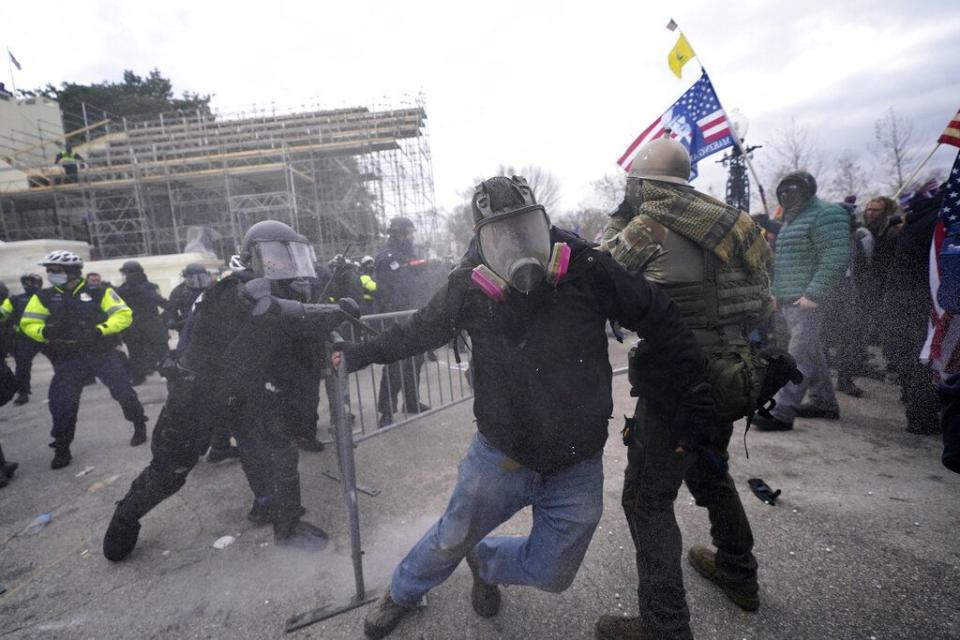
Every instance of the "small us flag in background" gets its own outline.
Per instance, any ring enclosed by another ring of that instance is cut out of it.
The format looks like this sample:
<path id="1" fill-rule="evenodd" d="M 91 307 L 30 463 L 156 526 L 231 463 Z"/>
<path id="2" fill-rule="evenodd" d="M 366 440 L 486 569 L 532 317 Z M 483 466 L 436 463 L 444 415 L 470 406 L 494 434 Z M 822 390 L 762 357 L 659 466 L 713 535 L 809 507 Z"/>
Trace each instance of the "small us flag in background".
<path id="1" fill-rule="evenodd" d="M 618 164 L 628 172 L 633 161 L 643 144 L 661 137 L 668 131 L 670 136 L 683 144 L 687 149 L 691 157 L 691 180 L 697 176 L 697 162 L 712 154 L 734 145 L 730 123 L 726 116 L 708 76 L 704 70 L 699 80 L 678 99 L 675 103 L 636 138 L 618 160 Z"/>

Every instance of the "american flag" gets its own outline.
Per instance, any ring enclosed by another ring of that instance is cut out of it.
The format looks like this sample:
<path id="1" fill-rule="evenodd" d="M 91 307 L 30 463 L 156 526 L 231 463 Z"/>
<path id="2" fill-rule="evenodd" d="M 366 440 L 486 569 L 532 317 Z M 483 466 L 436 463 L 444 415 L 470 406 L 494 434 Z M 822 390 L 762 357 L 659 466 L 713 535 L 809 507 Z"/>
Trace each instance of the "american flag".
<path id="1" fill-rule="evenodd" d="M 734 144 L 730 125 L 705 70 L 698 81 L 679 98 L 675 103 L 640 134 L 629 146 L 617 162 L 624 170 L 629 171 L 633 161 L 643 144 L 661 137 L 669 130 L 669 135 L 683 144 L 691 154 L 691 179 L 697 176 L 696 164 L 700 160 Z"/>
<path id="2" fill-rule="evenodd" d="M 944 132 L 938 140 L 938 143 L 951 145 L 960 147 L 960 111 L 959 111 L 948 124 Z"/>
<path id="3" fill-rule="evenodd" d="M 921 353 L 921 359 L 930 362 L 935 371 L 943 377 L 960 371 L 960 321 L 955 321 L 956 316 L 960 315 L 960 154 L 959 152 L 943 191 L 943 199 L 931 246 L 929 261 L 929 275 L 933 307 L 927 341 Z"/>

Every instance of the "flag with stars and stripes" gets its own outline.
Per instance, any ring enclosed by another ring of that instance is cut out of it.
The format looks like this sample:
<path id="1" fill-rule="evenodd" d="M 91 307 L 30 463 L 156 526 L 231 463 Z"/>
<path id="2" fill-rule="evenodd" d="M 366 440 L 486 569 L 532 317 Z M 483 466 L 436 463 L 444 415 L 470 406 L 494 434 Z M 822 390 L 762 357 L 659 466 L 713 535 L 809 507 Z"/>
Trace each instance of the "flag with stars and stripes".
<path id="1" fill-rule="evenodd" d="M 956 319 L 960 314 L 960 151 L 942 192 L 942 201 L 930 251 L 929 275 L 933 307 L 928 339 L 921 354 L 921 359 L 929 361 L 935 370 L 943 376 L 960 371 L 960 320 Z"/>
<path id="2" fill-rule="evenodd" d="M 682 143 L 687 149 L 691 158 L 691 180 L 697 176 L 697 162 L 712 154 L 734 145 L 731 127 L 708 76 L 705 70 L 698 81 L 689 89 L 665 112 L 643 131 L 631 144 L 617 161 L 624 170 L 629 171 L 633 161 L 643 144 L 661 137 L 667 135 Z"/>
<path id="3" fill-rule="evenodd" d="M 948 124 L 944 132 L 938 140 L 938 143 L 960 147 L 960 111 L 959 111 Z"/>

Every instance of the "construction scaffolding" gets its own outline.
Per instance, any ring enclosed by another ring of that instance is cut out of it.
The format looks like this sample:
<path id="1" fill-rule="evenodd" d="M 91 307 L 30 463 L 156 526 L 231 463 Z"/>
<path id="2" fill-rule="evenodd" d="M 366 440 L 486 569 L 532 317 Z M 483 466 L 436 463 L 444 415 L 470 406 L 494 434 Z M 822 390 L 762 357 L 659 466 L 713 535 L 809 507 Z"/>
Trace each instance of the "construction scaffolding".
<path id="1" fill-rule="evenodd" d="M 24 149 L 0 157 L 0 163 L 23 173 L 20 184 L 5 182 L 0 193 L 0 239 L 8 241 L 44 238 L 87 240 L 95 256 L 105 258 L 177 253 L 205 246 L 226 260 L 236 249 L 246 228 L 260 220 L 277 219 L 290 225 L 315 243 L 319 256 L 330 255 L 352 243 L 355 252 L 371 252 L 382 242 L 381 231 L 391 216 L 404 215 L 416 222 L 425 245 L 438 238 L 431 162 L 422 97 L 393 108 L 304 109 L 282 114 L 274 110 L 224 116 L 200 112 L 157 115 L 140 121 L 86 113 L 64 136 L 85 159 L 74 182 L 49 158 Z"/>

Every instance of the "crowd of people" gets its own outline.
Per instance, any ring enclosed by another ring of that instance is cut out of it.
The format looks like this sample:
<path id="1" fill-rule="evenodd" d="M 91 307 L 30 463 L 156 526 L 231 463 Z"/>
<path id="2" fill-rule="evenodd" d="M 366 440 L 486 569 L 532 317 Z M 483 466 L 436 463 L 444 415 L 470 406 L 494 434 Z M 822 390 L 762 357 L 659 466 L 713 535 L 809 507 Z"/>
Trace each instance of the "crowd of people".
<path id="1" fill-rule="evenodd" d="M 408 415 L 427 411 L 417 385 L 424 356 L 467 333 L 477 426 L 445 512 L 396 567 L 387 590 L 364 617 L 367 637 L 384 638 L 465 560 L 473 576 L 471 603 L 478 616 L 495 617 L 502 603 L 501 585 L 524 585 L 559 593 L 573 582 L 599 521 L 603 503 L 603 453 L 614 403 L 607 322 L 638 333 L 628 364 L 635 411 L 621 429 L 628 456 L 621 495 L 625 520 L 636 549 L 638 615 L 601 615 L 595 626 L 601 640 L 692 639 L 682 571 L 683 545 L 673 506 L 683 483 L 708 514 L 713 545 L 689 548 L 686 561 L 744 611 L 759 609 L 758 566 L 751 527 L 729 469 L 728 447 L 737 421 L 744 418 L 763 431 L 790 431 L 797 417 L 841 418 L 836 392 L 863 397 L 857 378 L 894 376 L 902 390 L 909 432 L 928 435 L 940 431 L 934 374 L 919 358 L 932 305 L 927 278 L 927 259 L 940 196 L 934 189 L 902 204 L 885 197 L 872 198 L 860 212 L 854 196 L 839 204 L 820 200 L 816 180 L 804 170 L 788 174 L 777 185 L 778 215 L 752 217 L 690 186 L 690 156 L 680 143 L 663 137 L 642 147 L 630 169 L 622 204 L 612 213 L 599 246 L 554 225 L 524 178 L 499 176 L 479 183 L 471 200 L 476 233 L 459 263 L 438 270 L 415 252 L 413 221 L 399 216 L 390 221 L 387 244 L 377 255 L 317 261 L 309 240 L 281 222 L 264 220 L 248 229 L 228 276 L 217 279 L 200 264 L 185 267 L 182 282 L 166 301 L 135 260 L 123 263 L 120 287 L 83 273 L 83 260 L 69 251 L 54 251 L 39 262 L 47 274 L 24 273 L 22 294 L 5 297 L 0 311 L 10 331 L 3 344 L 14 355 L 15 374 L 4 367 L 4 402 L 28 403 L 31 393 L 30 363 L 39 352 L 51 360 L 52 469 L 69 466 L 82 388 L 96 377 L 103 381 L 133 427 L 132 447 L 147 441 L 146 418 L 134 387 L 159 369 L 168 380 L 168 396 L 152 433 L 151 460 L 118 503 L 103 539 L 104 557 L 119 563 L 135 550 L 143 516 L 180 489 L 204 452 L 212 461 L 238 456 L 254 497 L 248 520 L 273 527 L 276 545 L 321 550 L 328 544 L 325 530 L 302 519 L 297 449 L 322 450 L 317 431 L 320 385 L 325 385 L 330 405 L 349 404 L 328 373 L 345 359 L 350 370 L 383 364 L 377 406 L 382 427 L 401 409 Z M 359 313 L 406 311 L 419 309 L 403 321 L 392 316 L 381 334 L 328 346 L 329 333 Z M 528 505 L 534 521 L 528 536 L 489 535 Z M 0 480 L 7 481 L 17 468 L 0 453 Z M 168 329 L 180 333 L 175 349 L 168 347 Z"/>

